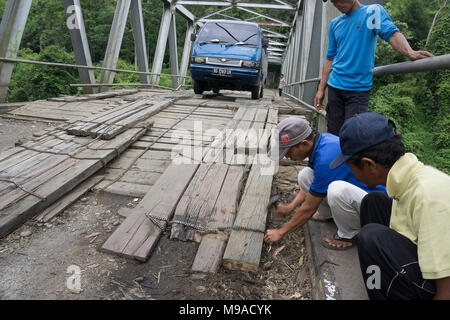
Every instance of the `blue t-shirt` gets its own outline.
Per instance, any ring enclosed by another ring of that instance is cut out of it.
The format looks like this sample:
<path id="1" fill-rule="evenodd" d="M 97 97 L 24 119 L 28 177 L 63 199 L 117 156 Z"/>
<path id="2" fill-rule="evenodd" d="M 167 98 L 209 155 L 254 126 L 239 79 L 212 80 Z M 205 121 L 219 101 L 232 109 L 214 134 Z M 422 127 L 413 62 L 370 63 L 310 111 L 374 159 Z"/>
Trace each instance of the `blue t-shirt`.
<path id="1" fill-rule="evenodd" d="M 369 189 L 366 185 L 357 180 L 351 171 L 349 166 L 345 163 L 337 168 L 333 170 L 329 168 L 331 162 L 341 154 L 340 142 L 338 137 L 332 134 L 324 133 L 319 135 L 315 144 L 310 158 L 308 163 L 308 167 L 312 168 L 314 172 L 314 178 L 309 191 L 313 196 L 324 198 L 326 197 L 329 184 L 335 181 L 342 180 L 352 184 L 368 192 L 377 191 L 387 192 L 384 186 L 378 186 L 373 189 Z"/>
<path id="2" fill-rule="evenodd" d="M 328 81 L 328 85 L 338 89 L 352 91 L 367 91 L 371 89 L 372 85 L 372 76 L 375 60 L 375 52 L 378 35 L 384 40 L 389 42 L 393 34 L 399 31 L 385 10 L 381 5 L 374 5 L 366 6 L 364 5 L 350 15 L 343 14 L 332 20 L 329 29 L 329 33 L 327 59 L 333 61 L 332 66 L 332 70 Z"/>

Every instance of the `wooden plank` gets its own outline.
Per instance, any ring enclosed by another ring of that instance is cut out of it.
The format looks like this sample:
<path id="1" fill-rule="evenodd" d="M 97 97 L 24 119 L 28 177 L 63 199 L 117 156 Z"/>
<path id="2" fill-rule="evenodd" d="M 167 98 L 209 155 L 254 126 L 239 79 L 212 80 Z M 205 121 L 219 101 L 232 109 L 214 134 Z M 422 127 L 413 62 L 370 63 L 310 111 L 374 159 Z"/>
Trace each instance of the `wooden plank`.
<path id="1" fill-rule="evenodd" d="M 197 272 L 205 272 L 216 273 L 220 267 L 222 260 L 222 255 L 223 255 L 228 237 L 225 233 L 220 233 L 218 234 L 210 234 L 203 236 L 202 240 L 197 251 L 192 267 L 192 271 Z"/>
<path id="2" fill-rule="evenodd" d="M 92 158 L 92 160 L 75 160 L 71 158 L 57 166 L 62 171 L 48 180 L 40 180 L 45 176 L 56 170 L 56 168 L 46 172 L 38 179 L 33 180 L 37 187 L 29 189 L 40 195 L 46 198 L 44 199 L 38 198 L 32 195 L 22 196 L 26 193 L 17 188 L 8 194 L 15 193 L 15 197 L 23 197 L 19 201 L 14 202 L 4 209 L 0 211 L 0 237 L 3 237 L 13 231 L 24 222 L 46 208 L 86 179 L 103 167 L 103 163 L 107 163 L 129 146 L 137 138 L 145 133 L 145 129 L 131 129 L 107 143 L 103 141 L 98 141 L 92 145 L 97 148 L 106 147 L 112 147 L 112 150 L 87 150 L 79 152 L 77 156 L 85 158 Z M 98 158 L 102 158 L 101 162 Z M 64 164 L 66 168 L 64 171 Z"/>
<path id="3" fill-rule="evenodd" d="M 238 230 L 233 230 L 229 238 L 223 257 L 223 266 L 230 270 L 235 270 L 256 272 L 258 271 L 262 248 L 263 245 L 264 233 Z"/>
<path id="4" fill-rule="evenodd" d="M 98 129 L 91 131 L 91 137 L 94 133 L 94 137 L 100 134 L 104 133 L 102 138 L 106 139 L 110 139 L 118 134 L 135 125 L 140 121 L 145 120 L 154 115 L 160 112 L 173 103 L 173 100 L 158 102 L 154 103 L 151 107 L 147 107 L 133 113 L 119 121 L 115 122 L 113 126 L 109 128 L 105 128 L 105 126 L 100 126 Z M 103 132 L 107 129 L 106 133 Z M 106 126 L 109 123 L 105 123 Z"/>
<path id="5" fill-rule="evenodd" d="M 120 181 L 111 184 L 112 181 L 104 180 L 95 187 L 94 189 L 98 191 L 102 191 L 110 193 L 115 194 L 134 197 L 143 197 L 149 192 L 152 187 L 151 185 L 145 185 L 141 184 L 124 182 Z"/>
<path id="6" fill-rule="evenodd" d="M 255 157 L 253 165 L 251 169 L 241 201 L 237 216 L 227 245 L 223 257 L 223 263 L 226 268 L 233 270 L 238 270 L 257 271 L 259 266 L 267 216 L 267 210 L 266 206 L 270 198 L 273 176 L 267 169 L 266 164 L 271 163 L 264 152 Z M 268 133 L 276 126 L 278 115 L 278 109 L 270 109 L 267 118 L 268 124 L 265 129 Z M 265 150 L 268 142 L 266 132 L 266 139 L 260 140 L 260 147 Z"/>
<path id="7" fill-rule="evenodd" d="M 105 178 L 114 182 L 118 177 L 122 177 L 118 180 L 121 182 L 134 183 L 146 185 L 152 185 L 156 182 L 163 172 L 151 172 L 134 170 L 130 170 L 126 171 L 122 169 L 106 169 L 104 175 L 105 173 Z M 161 168 L 160 171 L 164 171 L 165 168 Z M 120 175 L 125 174 L 122 176 Z"/>
<path id="8" fill-rule="evenodd" d="M 231 166 L 228 170 L 224 183 L 207 225 L 207 229 L 218 230 L 226 230 L 232 227 L 236 216 L 239 197 L 243 181 L 244 173 L 244 166 Z M 201 242 L 192 266 L 192 271 L 207 272 L 216 273 L 220 266 L 227 241 L 229 233 L 220 232 L 216 234 L 207 234 L 201 238 Z"/>
<path id="9" fill-rule="evenodd" d="M 181 165 L 171 164 L 161 177 L 141 201 L 130 216 L 121 224 L 101 247 L 102 251 L 113 253 L 143 261 L 147 260 L 150 254 L 160 237 L 162 232 L 144 213 L 149 213 L 155 216 L 167 219 L 171 217 L 178 201 L 184 192 L 191 179 L 197 170 L 198 165 Z M 161 219 L 161 223 L 164 227 L 167 223 Z"/>
<path id="10" fill-rule="evenodd" d="M 211 166 L 203 163 L 200 167 L 180 200 L 175 212 L 174 221 L 181 221 L 201 227 L 205 228 L 211 214 L 220 191 L 228 169 L 228 165 L 222 164 L 212 164 Z M 172 226 L 170 238 L 185 241 L 193 241 L 196 230 L 182 224 L 174 223 Z"/>
<path id="11" fill-rule="evenodd" d="M 67 129 L 68 134 L 77 135 L 83 136 L 90 135 L 91 130 L 103 124 L 111 124 L 119 121 L 129 116 L 146 108 L 146 105 L 153 103 L 150 101 L 145 99 L 137 102 L 133 102 L 116 108 L 112 110 L 103 112 L 97 115 L 89 117 L 85 119 L 79 123 L 77 123 L 72 127 Z"/>
<path id="12" fill-rule="evenodd" d="M 47 222 L 54 218 L 62 212 L 86 193 L 104 178 L 103 176 L 96 176 L 89 179 L 77 187 L 71 192 L 67 194 L 59 200 L 46 209 L 40 214 L 34 219 L 39 222 Z"/>

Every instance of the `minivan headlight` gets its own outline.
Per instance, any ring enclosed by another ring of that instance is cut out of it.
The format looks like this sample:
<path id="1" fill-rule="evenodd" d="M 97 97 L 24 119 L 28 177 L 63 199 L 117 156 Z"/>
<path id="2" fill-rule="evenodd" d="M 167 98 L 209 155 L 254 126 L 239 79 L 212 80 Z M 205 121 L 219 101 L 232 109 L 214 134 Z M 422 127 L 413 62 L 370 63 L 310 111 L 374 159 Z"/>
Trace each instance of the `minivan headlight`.
<path id="1" fill-rule="evenodd" d="M 192 63 L 205 64 L 206 62 L 206 57 L 192 57 L 191 61 Z"/>
<path id="2" fill-rule="evenodd" d="M 256 69 L 260 68 L 260 64 L 259 62 L 251 61 L 245 61 L 245 60 L 242 62 L 242 66 L 248 68 L 254 68 Z"/>

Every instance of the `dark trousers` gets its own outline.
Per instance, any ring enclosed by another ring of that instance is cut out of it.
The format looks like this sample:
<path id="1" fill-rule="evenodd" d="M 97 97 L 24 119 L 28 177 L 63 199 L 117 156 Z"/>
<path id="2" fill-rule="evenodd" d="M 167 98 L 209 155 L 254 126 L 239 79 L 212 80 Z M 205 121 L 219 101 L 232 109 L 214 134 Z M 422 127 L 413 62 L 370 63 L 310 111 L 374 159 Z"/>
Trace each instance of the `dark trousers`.
<path id="1" fill-rule="evenodd" d="M 339 136 L 339 131 L 345 121 L 356 114 L 363 113 L 368 111 L 369 95 L 369 91 L 347 91 L 338 89 L 328 86 L 328 103 L 326 108 L 327 114 L 327 118 L 328 132 L 333 134 Z"/>
<path id="2" fill-rule="evenodd" d="M 281 98 L 282 94 L 282 88 L 279 88 L 279 95 Z"/>
<path id="3" fill-rule="evenodd" d="M 417 246 L 407 238 L 389 227 L 392 204 L 392 200 L 382 192 L 372 192 L 364 197 L 361 204 L 360 215 L 362 228 L 358 236 L 358 249 L 360 264 L 368 295 L 371 300 L 429 300 L 433 298 L 436 291 L 434 280 L 424 280 L 418 263 Z M 376 282 L 375 277 L 374 267 L 378 268 L 380 277 L 379 286 L 373 286 Z"/>

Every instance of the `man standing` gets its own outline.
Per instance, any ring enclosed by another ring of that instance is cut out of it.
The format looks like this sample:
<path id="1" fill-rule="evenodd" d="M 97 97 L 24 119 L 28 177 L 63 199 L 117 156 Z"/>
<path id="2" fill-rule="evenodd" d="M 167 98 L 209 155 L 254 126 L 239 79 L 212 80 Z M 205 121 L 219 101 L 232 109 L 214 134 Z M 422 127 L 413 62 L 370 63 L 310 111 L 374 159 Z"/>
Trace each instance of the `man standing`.
<path id="1" fill-rule="evenodd" d="M 449 199 L 450 177 L 444 173 L 419 161 L 413 153 L 407 153 L 393 122 L 381 115 L 374 113 L 359 114 L 345 122 L 340 133 L 342 154 L 331 163 L 330 168 L 337 168 L 345 162 L 358 179 L 369 187 L 376 185 L 386 185 L 388 195 L 376 192 L 366 195 L 362 201 L 360 210 L 361 224 L 362 228 L 358 237 L 358 249 L 360 264 L 369 298 L 377 300 L 396 299 L 450 299 L 450 203 Z"/>
<path id="2" fill-rule="evenodd" d="M 328 85 L 328 99 L 327 110 L 328 132 L 337 135 L 344 121 L 356 114 L 368 111 L 369 91 L 372 86 L 372 71 L 374 67 L 376 45 L 378 36 L 389 43 L 396 51 L 412 60 L 416 60 L 434 56 L 430 53 L 425 51 L 415 51 L 411 48 L 406 39 L 399 31 L 381 5 L 373 5 L 367 6 L 363 5 L 357 0 L 331 0 L 334 6 L 343 14 L 332 20 L 329 29 L 328 47 L 326 59 L 323 66 L 322 77 L 314 101 L 314 106 L 319 110 L 323 109 L 323 102 L 325 89 Z"/>
<path id="3" fill-rule="evenodd" d="M 277 127 L 279 134 L 278 138 L 279 144 L 272 146 L 268 155 L 273 161 L 278 161 L 285 157 L 295 160 L 303 160 L 307 157 L 309 158 L 308 167 L 301 170 L 298 176 L 298 180 L 301 190 L 289 205 L 278 204 L 274 213 L 281 216 L 286 216 L 295 209 L 299 207 L 292 218 L 280 229 L 267 230 L 264 240 L 268 242 L 275 242 L 279 240 L 285 235 L 296 230 L 306 223 L 311 217 L 316 220 L 324 220 L 333 218 L 338 228 L 337 233 L 331 238 L 323 240 L 322 244 L 329 249 L 338 250 L 348 249 L 355 245 L 355 238 L 360 230 L 360 222 L 359 213 L 361 201 L 367 193 L 376 190 L 385 192 L 385 188 L 380 186 L 370 189 L 355 179 L 348 166 L 343 166 L 336 171 L 329 168 L 331 161 L 340 153 L 339 138 L 329 133 L 320 134 L 314 133 L 306 120 L 296 117 L 290 117 L 280 122 Z"/>
<path id="4" fill-rule="evenodd" d="M 280 75 L 279 88 L 279 94 L 280 98 L 282 96 L 282 92 L 283 88 L 287 85 L 287 83 L 284 77 L 284 74 L 282 74 Z"/>

